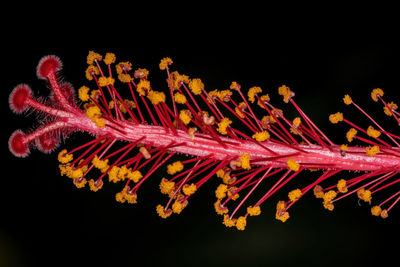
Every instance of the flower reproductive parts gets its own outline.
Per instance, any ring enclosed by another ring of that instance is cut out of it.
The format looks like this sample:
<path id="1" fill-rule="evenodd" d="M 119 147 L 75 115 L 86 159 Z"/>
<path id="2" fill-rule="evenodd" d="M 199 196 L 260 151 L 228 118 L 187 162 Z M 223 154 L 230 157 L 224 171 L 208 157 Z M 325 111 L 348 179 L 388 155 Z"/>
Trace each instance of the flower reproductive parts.
<path id="1" fill-rule="evenodd" d="M 162 194 L 167 195 L 167 202 L 155 208 L 160 217 L 166 218 L 175 213 L 181 213 L 188 204 L 191 195 L 197 192 L 209 179 L 218 179 L 220 184 L 215 191 L 215 211 L 222 216 L 224 226 L 245 230 L 248 216 L 261 215 L 261 205 L 302 173 L 310 170 L 315 177 L 308 185 L 301 187 L 292 186 L 287 192 L 287 197 L 276 204 L 275 218 L 283 222 L 290 218 L 289 208 L 309 192 L 321 200 L 324 208 L 332 211 L 337 200 L 353 195 L 363 202 L 371 203 L 371 214 L 385 218 L 400 199 L 400 190 L 393 190 L 400 179 L 395 176 L 400 170 L 400 137 L 386 130 L 346 94 L 343 99 L 345 105 L 352 106 L 369 119 L 370 123 L 367 128 L 362 128 L 339 112 L 330 115 L 329 119 L 333 124 L 342 123 L 349 127 L 346 137 L 347 143 L 335 144 L 327 136 L 302 110 L 294 100 L 295 93 L 286 85 L 279 86 L 278 91 L 285 105 L 291 105 L 299 114 L 294 118 L 286 118 L 283 111 L 272 104 L 270 96 L 257 86 L 244 90 L 238 82 L 232 82 L 227 89 L 208 91 L 200 78 L 190 78 L 173 69 L 173 61 L 169 58 L 163 58 L 158 67 L 165 73 L 166 87 L 164 91 L 154 90 L 148 77 L 149 71 L 143 68 L 134 69 L 131 63 L 127 61 L 117 63 L 115 54 L 109 53 L 103 55 L 90 51 L 87 58 L 88 65 L 85 74 L 89 84 L 81 86 L 76 93 L 71 84 L 61 81 L 62 62 L 56 55 L 44 56 L 37 66 L 37 75 L 49 85 L 52 93 L 46 98 L 36 98 L 27 84 L 18 84 L 11 93 L 9 99 L 10 108 L 18 114 L 34 111 L 39 114 L 40 127 L 27 133 L 16 129 L 9 139 L 9 149 L 16 157 L 27 157 L 34 146 L 45 153 L 56 151 L 63 140 L 75 131 L 85 132 L 93 136 L 92 140 L 69 150 L 63 148 L 57 152 L 61 175 L 67 176 L 77 188 L 87 187 L 92 191 L 98 191 L 107 183 L 121 183 L 121 191 L 115 194 L 116 202 L 136 204 L 140 187 L 157 169 L 165 169 L 165 176 L 161 178 L 159 188 Z M 384 90 L 376 88 L 371 91 L 372 101 L 381 102 L 385 113 L 399 123 L 396 103 L 384 101 Z M 263 193 L 257 200 L 250 198 L 256 190 Z M 357 175 L 347 179 L 351 170 Z M 357 141 L 364 145 L 349 145 Z M 380 200 L 375 200 L 374 195 L 379 195 Z M 389 192 L 382 198 L 381 192 Z"/>

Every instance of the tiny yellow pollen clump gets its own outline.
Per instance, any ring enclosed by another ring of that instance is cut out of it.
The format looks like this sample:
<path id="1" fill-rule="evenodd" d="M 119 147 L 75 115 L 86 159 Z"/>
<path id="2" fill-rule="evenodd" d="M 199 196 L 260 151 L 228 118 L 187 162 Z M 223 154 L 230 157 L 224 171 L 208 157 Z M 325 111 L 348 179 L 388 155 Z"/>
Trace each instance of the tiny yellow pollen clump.
<path id="1" fill-rule="evenodd" d="M 170 65 L 174 63 L 173 62 L 171 59 L 172 58 L 166 57 L 162 59 L 159 65 L 159 67 L 161 70 L 165 70 L 169 64 Z"/>
<path id="2" fill-rule="evenodd" d="M 384 93 L 383 90 L 379 88 L 374 88 L 376 89 L 373 89 L 371 93 L 371 97 L 373 100 L 373 101 L 377 102 L 378 100 L 378 96 L 381 97 L 385 94 Z"/>
<path id="3" fill-rule="evenodd" d="M 341 193 L 345 193 L 348 192 L 347 183 L 346 185 L 346 180 L 344 179 L 340 179 L 337 184 L 338 191 Z"/>
<path id="4" fill-rule="evenodd" d="M 343 143 L 340 147 L 340 150 L 344 151 L 348 151 L 348 146 L 344 144 Z"/>
<path id="5" fill-rule="evenodd" d="M 251 87 L 248 92 L 248 100 L 252 103 L 254 103 L 255 99 L 255 95 L 262 92 L 262 91 L 261 87 L 255 86 L 253 87 Z"/>
<path id="6" fill-rule="evenodd" d="M 191 89 L 192 93 L 196 95 L 200 95 L 202 91 L 203 89 L 204 91 L 204 85 L 200 78 L 193 78 L 189 83 L 189 88 Z"/>
<path id="7" fill-rule="evenodd" d="M 175 186 L 175 183 L 171 181 L 169 181 L 165 178 L 162 178 L 160 185 L 159 185 L 161 193 L 164 194 L 170 194 L 170 192 L 174 190 Z"/>
<path id="8" fill-rule="evenodd" d="M 85 102 L 89 100 L 90 98 L 89 99 L 89 95 L 88 93 L 90 89 L 88 87 L 84 86 L 80 87 L 78 91 L 78 95 L 79 99 Z"/>
<path id="9" fill-rule="evenodd" d="M 370 137 L 377 138 L 381 135 L 381 132 L 377 130 L 376 130 L 371 126 L 369 126 L 367 130 L 367 133 Z"/>
<path id="10" fill-rule="evenodd" d="M 190 110 L 185 109 L 180 111 L 179 117 L 184 124 L 186 125 L 190 123 L 191 119 L 191 114 Z"/>
<path id="11" fill-rule="evenodd" d="M 73 155 L 68 153 L 66 149 L 63 149 L 63 150 L 59 152 L 58 156 L 58 160 L 60 163 L 64 163 L 64 164 L 69 162 L 73 160 Z"/>
<path id="12" fill-rule="evenodd" d="M 87 63 L 88 65 L 92 65 L 96 60 L 99 61 L 103 60 L 102 59 L 102 56 L 99 54 L 93 51 L 89 51 L 89 53 L 87 57 Z"/>
<path id="13" fill-rule="evenodd" d="M 293 122 L 292 122 L 294 126 L 295 127 L 299 127 L 301 123 L 301 118 L 299 117 L 295 117 L 297 118 L 293 119 Z"/>
<path id="14" fill-rule="evenodd" d="M 175 175 L 174 174 L 183 170 L 184 166 L 181 162 L 182 161 L 177 161 L 171 164 L 167 165 L 167 173 L 171 175 Z"/>
<path id="15" fill-rule="evenodd" d="M 302 191 L 300 189 L 297 189 L 290 191 L 288 194 L 289 199 L 293 202 L 297 201 L 301 196 L 302 195 Z"/>
<path id="16" fill-rule="evenodd" d="M 336 123 L 343 121 L 343 113 L 339 112 L 338 112 L 334 114 L 331 114 L 329 117 L 330 122 L 334 124 L 338 124 Z"/>
<path id="17" fill-rule="evenodd" d="M 106 54 L 104 58 L 104 62 L 107 66 L 108 65 L 115 63 L 116 59 L 116 57 L 114 53 L 106 53 Z"/>
<path id="18" fill-rule="evenodd" d="M 319 185 L 316 185 L 313 190 L 313 192 L 316 198 L 323 198 L 324 196 L 323 188 Z"/>
<path id="19" fill-rule="evenodd" d="M 391 102 L 386 104 L 388 105 L 386 106 L 384 106 L 384 113 L 388 116 L 392 116 L 393 111 L 397 110 L 398 108 L 397 104 L 393 103 L 395 102 Z"/>
<path id="20" fill-rule="evenodd" d="M 325 193 L 324 194 L 322 198 L 323 198 L 324 202 L 324 203 L 328 203 L 332 201 L 337 195 L 337 194 L 334 190 L 330 190 Z"/>
<path id="21" fill-rule="evenodd" d="M 166 96 L 165 95 L 163 92 L 153 91 L 149 91 L 147 96 L 152 103 L 154 105 L 158 105 L 160 103 L 165 103 Z"/>
<path id="22" fill-rule="evenodd" d="M 279 95 L 282 95 L 283 97 L 283 101 L 286 103 L 288 103 L 291 97 L 295 95 L 294 94 L 290 89 L 290 88 L 285 85 L 283 85 L 279 87 L 278 90 Z"/>
<path id="23" fill-rule="evenodd" d="M 352 101 L 351 97 L 347 94 L 346 94 L 343 99 L 343 100 L 346 105 L 350 105 L 352 102 Z"/>
<path id="24" fill-rule="evenodd" d="M 178 92 L 176 94 L 175 92 L 174 98 L 175 102 L 179 104 L 185 104 L 187 101 L 186 97 L 184 97 L 186 96 Z"/>
<path id="25" fill-rule="evenodd" d="M 242 231 L 245 230 L 246 224 L 246 218 L 245 216 L 241 216 L 236 220 L 236 224 L 235 225 L 237 229 Z"/>
<path id="26" fill-rule="evenodd" d="M 98 79 L 98 83 L 100 87 L 104 87 L 106 86 L 113 85 L 115 81 L 114 78 L 111 77 L 107 77 L 103 76 Z"/>
<path id="27" fill-rule="evenodd" d="M 252 138 L 260 142 L 262 142 L 270 138 L 270 134 L 266 131 L 261 131 L 263 132 L 257 132 L 254 134 L 253 134 Z"/>
<path id="28" fill-rule="evenodd" d="M 230 86 L 230 89 L 233 90 L 237 90 L 237 91 L 241 89 L 240 83 L 239 85 L 237 82 L 233 81 Z"/>
<path id="29" fill-rule="evenodd" d="M 132 81 L 132 79 L 130 75 L 131 74 L 126 74 L 122 73 L 118 75 L 118 79 L 123 83 L 128 83 Z"/>
<path id="30" fill-rule="evenodd" d="M 99 69 L 95 66 L 93 65 L 89 65 L 86 70 L 85 72 L 85 76 L 89 81 L 93 80 L 93 76 L 95 75 L 99 75 L 100 73 Z"/>
<path id="31" fill-rule="evenodd" d="M 380 216 L 382 211 L 381 207 L 379 206 L 373 206 L 371 209 L 371 214 L 374 216 Z"/>
<path id="32" fill-rule="evenodd" d="M 289 214 L 290 213 L 286 211 L 286 205 L 284 201 L 280 201 L 277 203 L 276 210 L 276 214 L 275 218 L 283 222 L 287 222 L 285 221 L 290 218 Z"/>
<path id="33" fill-rule="evenodd" d="M 240 156 L 241 168 L 248 170 L 252 169 L 251 168 L 250 159 L 250 155 L 245 153 L 244 153 Z"/>
<path id="34" fill-rule="evenodd" d="M 236 221 L 238 220 L 234 219 L 230 219 L 228 215 L 226 214 L 224 215 L 223 224 L 227 227 L 232 227 L 236 225 Z"/>
<path id="35" fill-rule="evenodd" d="M 94 167 L 98 169 L 103 173 L 107 171 L 109 167 L 108 162 L 109 161 L 108 159 L 104 160 L 100 160 L 96 154 L 92 160 L 92 163 Z"/>
<path id="36" fill-rule="evenodd" d="M 229 211 L 227 207 L 223 206 L 222 207 L 221 201 L 219 198 L 214 204 L 215 211 L 216 211 L 218 215 L 223 215 L 227 213 L 229 212 L 227 211 Z"/>
<path id="37" fill-rule="evenodd" d="M 265 95 L 260 96 L 260 100 L 258 101 L 257 102 L 258 106 L 259 106 L 264 109 L 265 109 L 265 107 L 263 103 L 271 101 L 270 100 L 270 98 L 268 94 L 263 94 Z"/>
<path id="38" fill-rule="evenodd" d="M 95 118 L 99 116 L 101 116 L 101 111 L 99 107 L 95 106 L 89 106 L 91 107 L 87 108 L 85 112 L 87 117 L 91 119 Z"/>
<path id="39" fill-rule="evenodd" d="M 357 130 L 355 128 L 351 128 L 346 134 L 346 139 L 347 137 L 348 142 L 352 142 L 353 140 L 353 139 L 357 133 Z"/>
<path id="40" fill-rule="evenodd" d="M 370 146 L 366 147 L 366 154 L 370 156 L 374 156 L 380 152 L 380 148 L 376 145 L 372 146 Z"/>
<path id="41" fill-rule="evenodd" d="M 298 171 L 300 167 L 300 164 L 293 159 L 291 157 L 288 161 L 287 159 L 287 165 L 290 170 L 294 171 Z"/>
<path id="42" fill-rule="evenodd" d="M 230 96 L 231 98 L 232 92 L 229 90 L 223 90 L 218 92 L 218 97 L 221 101 L 228 102 L 230 101 Z"/>
<path id="43" fill-rule="evenodd" d="M 195 193 L 197 189 L 196 185 L 192 183 L 193 184 L 187 185 L 189 184 L 185 184 L 182 188 L 183 193 L 188 196 L 189 196 Z"/>
<path id="44" fill-rule="evenodd" d="M 151 87 L 150 86 L 150 81 L 142 79 L 141 79 L 137 85 L 137 89 L 136 89 L 140 97 L 141 96 L 145 96 L 148 91 L 150 91 Z"/>
<path id="45" fill-rule="evenodd" d="M 130 71 L 132 68 L 132 63 L 131 63 L 128 61 L 124 62 L 121 62 L 115 65 L 115 67 L 117 74 L 120 74 L 125 72 L 126 71 Z"/>
<path id="46" fill-rule="evenodd" d="M 78 188 L 82 188 L 86 185 L 87 181 L 85 178 L 80 178 L 80 177 L 78 178 L 74 178 L 73 180 L 73 184 Z"/>
<path id="47" fill-rule="evenodd" d="M 177 199 L 172 205 L 172 211 L 177 214 L 180 214 L 187 205 L 187 202 L 183 203 L 182 203 L 180 199 Z"/>
<path id="48" fill-rule="evenodd" d="M 226 192 L 227 194 L 228 189 L 227 185 L 223 184 L 220 184 L 217 188 L 215 192 L 216 198 L 218 199 L 222 199 L 226 197 Z"/>
<path id="49" fill-rule="evenodd" d="M 334 204 L 330 202 L 324 202 L 323 204 L 324 208 L 330 211 L 333 211 L 334 209 Z"/>
<path id="50" fill-rule="evenodd" d="M 227 128 L 232 122 L 231 120 L 227 118 L 223 118 L 218 125 L 217 131 L 223 135 L 227 135 Z"/>
<path id="51" fill-rule="evenodd" d="M 171 209 L 165 210 L 163 206 L 161 205 L 157 205 L 156 209 L 157 213 L 160 217 L 165 219 L 171 215 L 172 214 L 172 210 Z"/>
<path id="52" fill-rule="evenodd" d="M 131 172 L 133 171 L 128 171 L 127 176 L 127 178 L 131 180 L 136 183 L 140 181 L 139 180 L 143 177 L 140 171 L 136 170 L 135 171 Z"/>
<path id="53" fill-rule="evenodd" d="M 370 203 L 372 198 L 372 195 L 370 190 L 366 190 L 365 188 L 362 188 L 357 191 L 357 195 L 359 198 L 360 199 Z"/>
<path id="54" fill-rule="evenodd" d="M 247 209 L 247 213 L 251 216 L 257 216 L 261 214 L 261 211 L 260 206 L 249 206 Z"/>
<path id="55" fill-rule="evenodd" d="M 121 181 L 121 180 L 118 176 L 118 175 L 120 168 L 118 166 L 115 166 L 111 167 L 111 168 L 108 173 L 109 179 L 110 182 L 114 182 L 115 183 Z"/>
<path id="56" fill-rule="evenodd" d="M 103 184 L 102 180 L 98 181 L 93 181 L 95 180 L 91 179 L 88 181 L 89 185 L 91 191 L 96 192 L 102 188 L 104 183 Z"/>

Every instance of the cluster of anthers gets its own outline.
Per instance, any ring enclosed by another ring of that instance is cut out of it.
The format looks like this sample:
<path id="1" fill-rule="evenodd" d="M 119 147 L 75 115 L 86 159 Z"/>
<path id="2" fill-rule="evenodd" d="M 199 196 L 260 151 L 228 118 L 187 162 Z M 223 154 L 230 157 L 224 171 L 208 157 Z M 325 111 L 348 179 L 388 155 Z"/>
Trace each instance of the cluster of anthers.
<path id="1" fill-rule="evenodd" d="M 134 69 L 129 61 L 116 63 L 116 57 L 112 52 L 103 56 L 90 50 L 87 60 L 86 79 L 94 84 L 94 90 L 85 85 L 78 89 L 79 104 L 75 98 L 75 92 L 70 84 L 60 82 L 59 75 L 62 65 L 60 59 L 55 56 L 46 56 L 40 62 L 37 69 L 38 77 L 47 81 L 52 92 L 47 101 L 36 100 L 27 84 L 19 84 L 12 92 L 9 100 L 11 109 L 19 114 L 31 109 L 46 115 L 39 128 L 27 134 L 18 129 L 11 136 L 9 142 L 10 152 L 19 157 L 26 157 L 33 145 L 47 153 L 57 149 L 61 136 L 65 138 L 74 131 L 83 131 L 93 135 L 94 139 L 69 151 L 64 149 L 59 152 L 58 157 L 61 174 L 71 178 L 75 187 L 82 188 L 88 184 L 91 191 L 99 191 L 103 186 L 107 176 L 110 183 L 124 182 L 123 189 L 114 196 L 118 202 L 137 203 L 137 193 L 140 186 L 160 167 L 165 166 L 169 178 L 163 177 L 159 186 L 161 193 L 169 196 L 166 205 L 157 205 L 156 212 L 164 219 L 175 213 L 179 214 L 188 204 L 189 198 L 214 176 L 222 180 L 215 192 L 216 200 L 214 207 L 226 226 L 244 230 L 248 216 L 257 216 L 261 214 L 261 204 L 301 173 L 308 170 L 318 173 L 317 178 L 303 188 L 295 188 L 287 194 L 288 200 L 277 202 L 275 217 L 284 223 L 289 217 L 289 208 L 311 189 L 317 198 L 321 198 L 326 209 L 333 210 L 335 202 L 349 195 L 356 194 L 360 200 L 371 203 L 373 195 L 386 188 L 390 188 L 400 180 L 392 178 L 398 173 L 400 164 L 399 137 L 385 130 L 347 95 L 343 99 L 345 104 L 354 106 L 371 121 L 372 125 L 364 129 L 349 121 L 339 112 L 328 117 L 332 123 L 344 122 L 351 126 L 346 135 L 349 144 L 356 139 L 368 145 L 360 146 L 338 145 L 332 142 L 311 120 L 294 101 L 294 92 L 283 84 L 277 90 L 285 103 L 291 104 L 301 115 L 290 120 L 284 116 L 283 111 L 270 103 L 270 96 L 257 86 L 251 87 L 245 96 L 239 83 L 233 81 L 227 89 L 207 91 L 201 79 L 189 77 L 169 69 L 173 63 L 170 58 L 163 58 L 158 66 L 167 73 L 168 92 L 154 91 L 148 78 L 150 72 L 143 68 Z M 400 190 L 378 204 L 371 207 L 371 214 L 386 218 L 389 212 L 400 199 Z M 398 120 L 397 104 L 385 103 L 382 89 L 374 89 L 371 94 L 372 100 L 383 102 L 385 114 Z M 357 171 L 357 176 L 346 180 L 341 179 L 329 186 L 322 187 L 327 179 L 342 171 Z M 250 205 L 244 206 L 255 190 L 260 188 L 265 191 L 261 198 Z M 173 161 L 172 157 L 179 154 L 189 156 L 187 160 Z M 126 90 L 117 89 L 118 80 Z M 235 216 L 240 209 L 244 213 L 240 216 Z M 388 208 L 381 208 L 390 202 Z"/>

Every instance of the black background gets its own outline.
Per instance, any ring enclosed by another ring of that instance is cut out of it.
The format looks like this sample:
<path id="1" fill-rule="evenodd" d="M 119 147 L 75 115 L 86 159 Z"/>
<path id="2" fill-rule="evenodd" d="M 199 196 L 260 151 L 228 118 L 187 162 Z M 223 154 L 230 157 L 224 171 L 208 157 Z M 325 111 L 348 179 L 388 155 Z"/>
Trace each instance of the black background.
<path id="1" fill-rule="evenodd" d="M 12 25 L 14 30 L 7 30 L 1 63 L 2 67 L 2 129 L 3 173 L 0 180 L 0 266 L 153 266 L 164 264 L 173 266 L 190 265 L 259 265 L 263 266 L 316 265 L 367 266 L 374 262 L 386 263 L 397 260 L 399 211 L 396 206 L 387 220 L 371 217 L 368 204 L 359 205 L 355 196 L 338 202 L 333 212 L 324 211 L 320 201 L 309 195 L 290 209 L 291 218 L 284 224 L 274 219 L 276 201 L 285 197 L 288 191 L 296 186 L 294 181 L 275 197 L 263 205 L 261 217 L 249 218 L 245 232 L 228 229 L 221 224 L 221 218 L 213 211 L 214 193 L 217 182 L 212 181 L 193 196 L 189 205 L 181 215 L 164 220 L 157 216 L 154 206 L 167 200 L 159 193 L 158 185 L 162 172 L 157 173 L 139 190 L 139 202 L 135 205 L 122 205 L 114 201 L 114 194 L 121 188 L 107 184 L 101 192 L 93 193 L 86 188 L 77 190 L 68 179 L 59 175 L 56 153 L 46 155 L 34 150 L 28 158 L 21 159 L 13 157 L 6 146 L 8 138 L 15 129 L 29 130 L 35 123 L 35 116 L 15 116 L 8 108 L 8 95 L 14 86 L 23 82 L 31 85 L 36 96 L 49 94 L 45 83 L 35 78 L 36 64 L 43 55 L 57 54 L 64 62 L 63 77 L 77 88 L 88 83 L 84 77 L 87 52 L 92 49 L 100 53 L 114 52 L 119 60 L 130 60 L 134 66 L 149 69 L 153 87 L 166 88 L 164 73 L 158 70 L 159 60 L 167 55 L 175 61 L 173 68 L 192 77 L 201 77 L 208 90 L 227 88 L 232 81 L 237 81 L 245 88 L 258 85 L 271 95 L 273 103 L 293 114 L 277 95 L 277 88 L 285 83 L 296 92 L 296 101 L 318 126 L 337 143 L 344 142 L 345 127 L 329 125 L 328 115 L 341 110 L 354 121 L 361 121 L 359 113 L 343 104 L 341 99 L 346 92 L 395 134 L 399 130 L 391 118 L 382 116 L 382 106 L 372 101 L 369 96 L 371 89 L 379 87 L 385 91 L 388 100 L 398 101 L 399 53 L 396 38 L 397 32 L 389 28 L 394 23 L 383 21 L 372 14 L 349 25 L 338 12 L 323 24 L 324 12 L 315 18 L 305 14 L 291 19 L 282 9 L 275 11 L 281 15 L 267 19 L 274 11 L 261 14 L 237 10 L 223 14 L 191 13 L 184 7 L 186 12 L 162 13 L 150 18 L 148 9 L 139 13 L 137 9 L 128 16 L 107 17 L 107 13 L 77 14 L 50 16 L 46 13 L 27 19 L 17 16 L 3 25 L 24 21 L 21 26 Z M 79 144 L 83 135 L 75 134 L 62 146 L 70 149 Z M 311 181 L 315 174 L 307 173 L 297 178 Z"/>

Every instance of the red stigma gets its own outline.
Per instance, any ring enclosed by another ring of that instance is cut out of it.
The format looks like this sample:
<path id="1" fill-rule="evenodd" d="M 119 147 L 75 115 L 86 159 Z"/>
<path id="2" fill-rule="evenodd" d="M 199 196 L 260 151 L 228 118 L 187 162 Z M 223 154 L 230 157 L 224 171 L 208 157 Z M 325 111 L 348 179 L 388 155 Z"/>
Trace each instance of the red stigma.
<path id="1" fill-rule="evenodd" d="M 24 111 L 25 111 L 28 106 L 26 102 L 32 95 L 32 92 L 29 86 L 24 84 L 19 84 L 21 85 L 16 86 L 10 95 L 9 100 L 10 109 L 14 112 L 16 113 L 20 113 Z"/>
<path id="2" fill-rule="evenodd" d="M 25 141 L 25 134 L 20 130 L 16 130 L 11 136 L 9 140 L 9 148 L 12 153 L 17 157 L 25 157 L 29 155 L 29 148 L 26 142 Z"/>
<path id="3" fill-rule="evenodd" d="M 42 58 L 39 62 L 37 69 L 37 74 L 39 78 L 43 79 L 47 79 L 48 75 L 52 72 L 54 72 L 59 71 L 62 67 L 62 63 L 60 59 L 56 56 L 52 55 L 50 55 Z"/>

